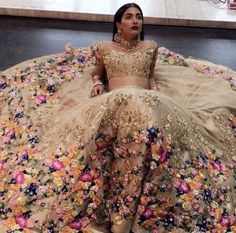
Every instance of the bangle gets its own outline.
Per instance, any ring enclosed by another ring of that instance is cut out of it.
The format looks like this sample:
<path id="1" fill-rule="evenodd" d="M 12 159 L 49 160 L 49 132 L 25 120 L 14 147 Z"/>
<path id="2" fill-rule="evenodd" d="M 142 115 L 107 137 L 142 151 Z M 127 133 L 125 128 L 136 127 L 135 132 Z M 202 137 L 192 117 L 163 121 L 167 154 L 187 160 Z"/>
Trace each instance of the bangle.
<path id="1" fill-rule="evenodd" d="M 103 85 L 103 84 L 100 80 L 96 80 L 93 85 L 93 88 L 97 86 L 98 85 Z"/>

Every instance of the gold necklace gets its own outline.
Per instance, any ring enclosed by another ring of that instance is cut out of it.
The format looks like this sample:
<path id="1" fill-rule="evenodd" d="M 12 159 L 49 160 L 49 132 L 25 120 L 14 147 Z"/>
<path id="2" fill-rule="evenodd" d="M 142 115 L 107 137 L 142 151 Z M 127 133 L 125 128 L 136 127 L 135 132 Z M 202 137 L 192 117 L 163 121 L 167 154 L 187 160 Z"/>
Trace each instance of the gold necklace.
<path id="1" fill-rule="evenodd" d="M 140 40 L 136 39 L 131 41 L 126 41 L 126 40 L 122 38 L 118 44 L 122 49 L 123 51 L 128 52 L 134 51 L 137 47 L 138 44 Z"/>

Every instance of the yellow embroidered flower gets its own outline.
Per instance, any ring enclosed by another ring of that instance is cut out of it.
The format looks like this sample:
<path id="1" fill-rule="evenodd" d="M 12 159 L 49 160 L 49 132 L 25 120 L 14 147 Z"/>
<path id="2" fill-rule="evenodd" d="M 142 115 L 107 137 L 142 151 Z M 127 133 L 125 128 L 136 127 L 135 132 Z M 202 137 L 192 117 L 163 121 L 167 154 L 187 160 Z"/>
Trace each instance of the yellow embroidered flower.
<path id="1" fill-rule="evenodd" d="M 15 204 L 21 206 L 25 205 L 26 200 L 27 200 L 26 196 L 22 196 L 24 195 L 21 196 L 17 198 L 15 203 L 17 203 Z"/>
<path id="2" fill-rule="evenodd" d="M 54 177 L 53 182 L 57 188 L 61 187 L 63 184 L 63 179 L 62 181 L 61 177 Z"/>
<path id="3" fill-rule="evenodd" d="M 101 199 L 99 197 L 95 196 L 93 197 L 93 201 L 97 206 L 100 205 L 101 201 Z"/>
<path id="4" fill-rule="evenodd" d="M 8 229 L 16 225 L 15 219 L 14 218 L 10 218 L 6 220 L 4 224 L 4 226 Z"/>
<path id="5" fill-rule="evenodd" d="M 148 202 L 148 197 L 143 195 L 142 196 L 140 200 L 141 201 L 141 205 L 146 206 Z"/>
<path id="6" fill-rule="evenodd" d="M 200 189 L 201 185 L 201 183 L 196 181 L 197 180 L 192 180 L 189 184 L 191 190 L 196 190 Z"/>
<path id="7" fill-rule="evenodd" d="M 232 233 L 236 233 L 236 226 L 231 226 Z"/>
<path id="8" fill-rule="evenodd" d="M 222 224 L 216 224 L 215 227 L 214 231 L 215 229 L 215 233 L 220 233 L 225 232 L 225 228 L 220 225 Z"/>
<path id="9" fill-rule="evenodd" d="M 189 193 L 182 195 L 181 196 L 181 200 L 182 198 L 185 202 L 189 202 L 194 199 L 194 195 L 193 194 L 189 192 Z"/>
<path id="10" fill-rule="evenodd" d="M 82 229 L 83 233 L 92 233 L 92 230 L 88 227 Z"/>
<path id="11" fill-rule="evenodd" d="M 125 169 L 129 171 L 132 167 L 132 166 L 129 160 L 126 160 L 125 163 Z"/>
<path id="12" fill-rule="evenodd" d="M 170 57 L 168 60 L 168 62 L 171 66 L 172 65 L 175 63 L 175 59 Z"/>
<path id="13" fill-rule="evenodd" d="M 155 226 L 155 221 L 153 219 L 149 219 L 145 221 L 143 225 L 145 229 L 151 229 L 149 228 L 153 226 L 154 224 Z"/>
<path id="14" fill-rule="evenodd" d="M 220 219 L 224 211 L 224 210 L 220 208 L 216 208 L 214 212 L 214 215 L 215 219 L 218 219 L 216 220 Z"/>
<path id="15" fill-rule="evenodd" d="M 132 183 L 134 186 L 138 187 L 140 184 L 140 180 L 135 178 L 133 178 Z"/>
<path id="16" fill-rule="evenodd" d="M 31 231 L 32 230 L 25 228 L 23 232 L 24 233 L 31 233 Z"/>
<path id="17" fill-rule="evenodd" d="M 75 230 L 73 230 L 68 226 L 66 226 L 61 229 L 61 233 L 71 233 Z"/>
<path id="18" fill-rule="evenodd" d="M 64 221 L 66 222 L 70 222 L 74 220 L 74 219 L 77 214 L 77 212 L 75 211 L 67 211 L 63 216 Z"/>
<path id="19" fill-rule="evenodd" d="M 71 162 L 71 159 L 69 157 L 65 157 L 61 159 L 61 160 L 64 165 L 64 166 L 68 166 Z"/>
<path id="20" fill-rule="evenodd" d="M 94 181 L 97 187 L 99 188 L 103 186 L 103 181 L 101 179 L 97 179 Z"/>
<path id="21" fill-rule="evenodd" d="M 84 202 L 82 196 L 83 196 L 83 192 L 81 191 L 79 191 L 76 196 L 76 204 L 77 202 L 78 206 L 82 206 Z"/>
<path id="22" fill-rule="evenodd" d="M 17 192 L 19 190 L 20 186 L 16 184 L 11 184 L 9 187 L 9 189 L 15 192 Z"/>
<path id="23" fill-rule="evenodd" d="M 27 209 L 25 206 L 19 205 L 17 207 L 16 205 L 13 209 L 13 215 L 16 216 L 20 215 L 28 210 Z"/>
<path id="24" fill-rule="evenodd" d="M 75 187 L 75 191 L 80 191 L 84 189 L 85 183 L 81 181 L 77 181 L 79 182 L 76 182 L 75 186 L 73 187 Z"/>

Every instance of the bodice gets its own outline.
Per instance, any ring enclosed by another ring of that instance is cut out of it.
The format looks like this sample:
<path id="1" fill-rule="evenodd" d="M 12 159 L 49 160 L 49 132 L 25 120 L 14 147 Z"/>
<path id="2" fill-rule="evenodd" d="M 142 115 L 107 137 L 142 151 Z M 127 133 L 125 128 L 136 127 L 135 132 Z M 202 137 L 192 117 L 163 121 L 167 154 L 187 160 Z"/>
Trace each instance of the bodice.
<path id="1" fill-rule="evenodd" d="M 116 77 L 125 76 L 141 77 L 142 78 L 148 79 L 150 75 L 151 69 L 152 64 L 155 63 L 157 50 L 157 45 L 154 41 L 150 41 L 149 46 L 130 52 L 125 52 L 120 50 L 114 49 L 103 44 L 104 42 L 97 45 L 97 51 L 96 55 L 97 59 L 97 71 L 106 70 L 107 76 L 109 80 Z"/>

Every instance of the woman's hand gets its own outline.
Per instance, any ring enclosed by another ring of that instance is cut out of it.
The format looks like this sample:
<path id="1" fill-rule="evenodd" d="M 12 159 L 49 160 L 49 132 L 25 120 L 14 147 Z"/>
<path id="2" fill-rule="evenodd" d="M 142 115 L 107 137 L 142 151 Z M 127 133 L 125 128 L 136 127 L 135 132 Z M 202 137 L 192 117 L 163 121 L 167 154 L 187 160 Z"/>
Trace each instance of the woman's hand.
<path id="1" fill-rule="evenodd" d="M 104 90 L 104 85 L 102 84 L 98 84 L 94 86 L 91 91 L 91 96 L 93 97 L 103 94 Z"/>

